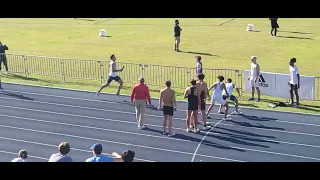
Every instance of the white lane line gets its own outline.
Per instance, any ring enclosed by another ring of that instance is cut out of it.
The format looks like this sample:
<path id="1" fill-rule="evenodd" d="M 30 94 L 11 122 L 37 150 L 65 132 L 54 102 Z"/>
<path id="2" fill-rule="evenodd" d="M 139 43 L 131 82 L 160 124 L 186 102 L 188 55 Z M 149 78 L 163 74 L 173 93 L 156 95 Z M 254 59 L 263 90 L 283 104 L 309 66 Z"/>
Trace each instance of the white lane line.
<path id="1" fill-rule="evenodd" d="M 93 110 L 99 111 L 110 112 L 124 114 L 130 114 L 135 116 L 136 114 L 133 112 L 120 111 L 112 110 L 103 109 L 87 107 L 85 106 L 80 106 L 70 105 L 55 103 L 46 102 L 33 100 L 18 99 L 14 98 L 0 97 L 0 99 L 13 100 L 17 101 L 21 101 L 33 103 L 43 104 L 59 106 L 65 107 L 69 107 L 82 109 Z M 160 118 L 163 118 L 163 116 L 159 116 L 155 115 L 145 114 L 145 116 Z M 179 120 L 185 121 L 185 119 L 183 118 L 174 118 L 172 119 Z"/>
<path id="2" fill-rule="evenodd" d="M 0 140 L 1 139 L 12 141 L 21 142 L 31 144 L 44 146 L 57 148 L 57 145 L 54 145 L 42 143 L 30 141 L 18 139 L 3 137 L 0 136 Z M 80 149 L 75 148 L 71 148 L 71 150 L 83 152 L 90 153 L 92 153 L 92 151 Z M 137 158 L 134 158 L 135 160 L 147 162 L 157 162 L 155 161 L 149 160 Z M 16 152 L 15 155 L 17 154 Z M 106 154 L 108 153 L 103 153 Z M 49 159 L 44 159 L 47 160 Z M 110 155 L 109 153 L 108 155 Z"/>
<path id="3" fill-rule="evenodd" d="M 215 124 L 214 125 L 210 130 L 206 132 L 206 133 L 201 140 L 195 150 L 192 157 L 191 162 L 194 162 L 195 157 L 202 143 L 207 136 L 219 123 L 223 121 L 223 119 L 222 119 Z M 229 117 L 229 115 L 230 115 L 236 112 L 236 111 L 233 112 L 226 116 Z M 241 109 L 240 107 L 239 110 Z"/>
<path id="4" fill-rule="evenodd" d="M 133 135 L 150 137 L 160 139 L 172 140 L 176 141 L 191 142 L 190 140 L 185 140 L 181 139 L 171 138 L 167 136 L 157 136 L 149 134 L 137 133 L 125 131 L 116 130 L 112 129 L 101 128 L 97 127 L 80 125 L 76 124 L 65 123 L 59 122 L 49 121 L 37 119 L 31 118 L 17 117 L 19 116 L 1 115 L 0 113 L 0 116 L 5 117 L 7 117 L 17 119 L 21 119 L 31 121 L 47 123 L 53 124 L 64 125 L 68 126 L 84 128 L 91 129 L 106 131 L 114 132 L 118 133 L 129 134 Z"/>
<path id="5" fill-rule="evenodd" d="M 26 131 L 36 132 L 38 133 L 49 134 L 53 135 L 69 137 L 81 139 L 96 141 L 122 145 L 129 146 L 137 147 L 142 148 L 155 150 L 168 152 L 180 154 L 192 155 L 194 153 L 192 153 L 181 151 L 167 149 L 154 147 L 148 146 L 139 145 L 135 144 L 120 142 L 107 140 L 92 138 L 80 136 L 73 135 L 60 133 L 45 131 L 38 130 L 25 128 L 16 127 L 12 126 L 0 125 L 0 127 L 8 128 L 13 129 L 21 130 Z M 225 158 L 213 156 L 198 154 L 197 155 L 199 156 L 206 157 L 214 159 L 228 160 L 229 161 L 243 162 L 243 161 L 232 159 Z"/>
<path id="6" fill-rule="evenodd" d="M 80 93 L 89 93 L 94 95 L 96 92 L 97 91 L 82 90 L 69 88 L 53 87 L 44 86 L 31 84 L 21 83 L 10 82 L 2 83 L 4 84 L 8 84 L 14 86 L 26 87 L 44 89 L 49 90 L 68 91 Z M 271 111 L 271 113 L 275 112 L 280 113 L 303 115 L 315 116 L 316 117 L 320 116 L 320 115 L 316 114 L 299 112 L 286 111 L 282 110 L 267 109 L 263 109 L 251 107 L 247 107 L 243 106 L 242 109 L 254 110 L 263 111 L 270 113 Z M 116 96 L 116 94 L 110 93 L 100 93 L 108 96 Z M 121 97 L 129 98 L 129 95 L 121 95 Z M 178 100 L 177 102 L 182 103 L 186 103 L 186 101 L 182 101 Z M 160 99 L 154 98 L 151 99 L 157 101 Z"/>
<path id="7" fill-rule="evenodd" d="M 100 118 L 87 116 L 79 115 L 64 113 L 60 113 L 51 111 L 39 110 L 35 109 L 23 108 L 19 107 L 11 106 L 0 105 L 0 107 L 2 107 L 14 109 L 27 110 L 27 111 L 40 112 L 54 114 L 70 116 L 76 117 L 80 117 L 92 119 L 96 119 L 105 120 L 105 118 Z M 222 125 L 227 126 L 238 127 L 252 129 L 267 131 L 271 131 L 283 133 L 295 134 L 302 135 L 310 136 L 319 137 L 320 135 L 316 134 L 304 133 L 298 132 L 294 132 L 282 130 L 268 129 L 253 127 L 244 126 L 229 124 L 219 123 Z M 107 119 L 111 121 L 113 120 L 111 119 Z M 120 122 L 119 120 L 118 122 Z"/>
<path id="8" fill-rule="evenodd" d="M 319 137 L 320 135 L 318 134 L 303 133 L 299 132 L 288 131 L 280 130 L 272 129 L 268 129 L 256 127 L 241 126 L 239 125 L 227 124 L 221 123 L 221 125 L 230 126 L 244 128 L 259 130 L 266 131 L 270 131 L 284 133 L 294 134 L 303 135 L 310 136 Z"/>
<path id="9" fill-rule="evenodd" d="M 45 158 L 37 156 L 29 155 L 28 153 L 28 157 L 35 158 L 35 159 L 39 159 L 48 161 L 50 159 L 46 158 Z M 0 150 L 0 153 L 10 154 L 15 155 L 17 156 L 17 152 L 12 152 Z"/>
<path id="10" fill-rule="evenodd" d="M 292 145 L 309 147 L 316 148 L 320 148 L 320 146 L 313 145 L 307 144 L 298 143 L 292 142 L 280 141 L 269 139 L 263 138 L 259 140 L 261 140 L 269 142 L 273 142 L 278 143 L 288 144 Z M 111 122 L 123 123 L 128 124 L 132 124 L 136 125 L 136 123 L 134 122 L 125 121 L 113 119 L 108 119 L 92 117 L 80 116 L 76 115 L 76 117 L 87 118 L 93 119 L 96 120 Z M 39 119 L 27 118 L 22 117 L 0 114 L 0 116 L 12 118 L 17 118 L 29 120 L 37 120 Z M 153 124 L 148 124 L 146 123 L 147 126 L 162 128 L 162 126 Z M 173 129 L 185 132 L 185 129 L 176 127 L 173 127 Z M 223 135 L 223 134 L 216 132 L 209 132 L 209 134 L 216 135 Z M 236 139 L 238 135 L 235 134 L 231 136 L 234 136 Z M 56 123 L 56 122 L 49 121 L 49 122 Z M 186 140 L 187 141 L 191 142 L 192 141 Z M 65 124 L 67 123 L 63 123 L 61 124 Z M 221 125 L 223 124 L 221 123 L 220 123 Z M 207 143 L 202 143 L 205 144 Z M 72 114 L 71 116 L 73 116 Z M 42 119 L 41 121 L 43 121 Z M 57 123 L 59 123 L 58 121 Z M 72 125 L 74 125 L 73 123 Z M 172 138 L 174 138 L 173 136 Z"/>
<path id="11" fill-rule="evenodd" d="M 100 100 L 88 99 L 84 98 L 80 98 L 65 96 L 52 95 L 46 94 L 36 93 L 26 92 L 10 90 L 4 90 L 4 92 L 11 92 L 24 94 L 28 94 L 42 96 L 58 98 L 68 99 L 77 100 L 93 102 L 105 103 L 110 104 L 116 104 L 123 105 L 123 103 L 119 102 L 106 101 Z M 176 109 L 176 110 L 181 112 L 185 112 L 187 110 L 180 109 Z M 221 114 L 217 113 L 209 113 L 213 115 L 217 115 L 221 116 Z"/>
<path id="12" fill-rule="evenodd" d="M 25 92 L 9 90 L 6 90 L 4 91 L 11 92 L 24 94 L 28 94 L 42 96 L 58 98 L 68 99 L 77 100 L 93 102 L 105 103 L 114 104 L 118 104 L 123 105 L 123 103 L 117 102 L 107 101 L 97 100 L 82 98 L 71 97 L 65 96 L 52 95 L 37 93 Z M 316 124 L 304 123 L 288 121 L 278 120 L 273 120 L 276 122 L 286 123 L 295 124 L 311 126 L 320 126 L 320 124 Z M 221 116 L 221 114 L 217 113 L 211 113 L 209 114 L 217 115 Z M 179 111 L 183 112 L 186 110 L 178 109 L 176 110 Z M 152 115 L 148 114 L 151 116 L 155 116 L 156 115 Z M 234 116 L 237 117 L 242 117 L 240 116 Z M 180 121 L 181 119 L 178 118 Z M 177 118 L 173 118 L 176 119 L 178 119 Z M 45 101 L 40 101 L 43 102 Z M 230 116 L 232 116 L 231 114 Z"/>

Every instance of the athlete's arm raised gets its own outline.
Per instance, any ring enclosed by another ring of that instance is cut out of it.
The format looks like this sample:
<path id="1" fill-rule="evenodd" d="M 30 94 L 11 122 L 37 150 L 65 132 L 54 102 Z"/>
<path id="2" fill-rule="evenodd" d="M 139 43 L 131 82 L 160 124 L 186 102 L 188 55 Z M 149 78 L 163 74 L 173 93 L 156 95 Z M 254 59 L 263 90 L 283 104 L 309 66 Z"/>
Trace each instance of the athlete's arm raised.
<path id="1" fill-rule="evenodd" d="M 218 83 L 214 83 L 208 90 L 209 91 L 214 88 L 216 88 L 216 84 Z"/>
<path id="2" fill-rule="evenodd" d="M 112 72 L 122 72 L 124 68 L 124 66 L 120 69 L 116 69 L 116 65 L 114 62 L 112 65 Z"/>

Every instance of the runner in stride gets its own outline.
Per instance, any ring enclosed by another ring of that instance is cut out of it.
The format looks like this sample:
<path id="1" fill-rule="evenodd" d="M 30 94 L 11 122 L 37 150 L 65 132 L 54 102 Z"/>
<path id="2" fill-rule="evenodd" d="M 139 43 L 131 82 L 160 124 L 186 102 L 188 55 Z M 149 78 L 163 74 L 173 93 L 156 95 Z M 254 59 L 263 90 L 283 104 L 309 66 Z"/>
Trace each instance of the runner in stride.
<path id="1" fill-rule="evenodd" d="M 175 91 L 170 88 L 171 87 L 171 83 L 170 81 L 166 81 L 165 84 L 166 84 L 166 88 L 161 90 L 160 93 L 159 103 L 158 110 L 160 110 L 163 103 L 163 113 L 164 117 L 163 124 L 163 133 L 164 135 L 173 136 L 176 134 L 172 132 L 172 119 L 176 105 L 176 102 Z M 168 127 L 168 132 L 167 129 L 167 125 Z"/>
<path id="2" fill-rule="evenodd" d="M 232 79 L 228 78 L 227 81 L 227 83 L 225 84 L 227 91 L 229 95 L 229 99 L 234 102 L 235 102 L 235 107 L 237 115 L 238 114 L 243 114 L 237 110 L 240 108 L 238 108 L 239 104 L 238 105 L 238 100 L 233 94 L 232 96 L 233 90 L 233 89 L 237 89 L 236 90 L 240 98 L 241 96 L 239 89 L 236 85 L 232 83 Z M 222 96 L 225 101 L 228 98 L 227 95 L 226 91 L 224 90 L 223 89 Z M 223 114 L 222 110 L 221 112 L 222 107 L 221 103 L 219 108 L 218 113 Z"/>
<path id="3" fill-rule="evenodd" d="M 122 79 L 118 76 L 118 72 L 122 72 L 124 68 L 123 66 L 121 69 L 119 69 L 117 68 L 116 59 L 115 55 L 113 53 L 110 57 L 111 61 L 109 64 L 110 70 L 109 77 L 106 83 L 102 85 L 98 91 L 97 90 L 97 95 L 98 97 L 100 93 L 104 88 L 108 87 L 113 80 L 117 81 L 119 84 L 118 90 L 116 94 L 116 95 L 120 95 L 120 91 L 123 85 L 123 83 Z"/>
<path id="4" fill-rule="evenodd" d="M 186 131 L 189 132 L 190 132 L 190 125 L 192 120 L 194 120 L 194 133 L 198 133 L 199 131 L 199 129 L 197 129 L 198 119 L 197 115 L 198 113 L 198 99 L 197 94 L 198 96 L 198 91 L 196 85 L 196 80 L 190 80 L 191 86 L 187 88 L 186 89 L 183 97 L 188 99 L 188 105 L 186 123 L 187 128 Z"/>
<path id="5" fill-rule="evenodd" d="M 226 96 L 229 97 L 229 94 L 226 88 L 226 85 L 222 82 L 224 81 L 224 77 L 223 76 L 219 76 L 217 77 L 219 81 L 215 83 L 210 87 L 208 91 L 211 91 L 209 90 L 214 89 L 214 91 L 212 95 L 211 101 L 211 105 L 209 107 L 206 116 L 207 114 L 207 118 L 210 118 L 209 114 L 215 104 L 216 101 L 220 103 L 221 105 L 225 107 L 225 115 L 223 119 L 226 120 L 227 118 L 228 110 L 229 106 L 227 102 L 222 98 L 222 91 L 224 90 L 226 92 Z"/>

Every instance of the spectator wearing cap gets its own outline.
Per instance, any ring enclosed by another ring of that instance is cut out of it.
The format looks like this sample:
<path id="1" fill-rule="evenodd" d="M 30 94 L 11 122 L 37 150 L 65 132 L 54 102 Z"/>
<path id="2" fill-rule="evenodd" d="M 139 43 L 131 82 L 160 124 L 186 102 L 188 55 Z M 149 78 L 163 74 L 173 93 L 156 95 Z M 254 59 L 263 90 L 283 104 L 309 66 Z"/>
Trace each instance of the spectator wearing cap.
<path id="1" fill-rule="evenodd" d="M 123 151 L 119 156 L 119 154 L 115 152 L 111 155 L 117 158 L 121 158 L 123 162 L 132 162 L 134 159 L 135 155 L 135 151 L 131 150 L 125 150 L 127 151 Z"/>
<path id="2" fill-rule="evenodd" d="M 102 145 L 97 143 L 93 145 L 90 149 L 92 150 L 93 156 L 93 157 L 87 159 L 86 162 L 121 162 L 122 160 L 122 158 L 120 157 L 115 157 L 108 155 L 103 155 L 102 152 Z"/>
<path id="3" fill-rule="evenodd" d="M 69 143 L 65 142 L 61 142 L 58 147 L 58 151 L 60 152 L 51 155 L 51 157 L 50 157 L 48 162 L 73 162 L 72 158 L 69 156 L 66 155 L 70 152 L 70 148 L 71 150 Z"/>
<path id="4" fill-rule="evenodd" d="M 139 79 L 139 83 L 133 86 L 130 97 L 130 101 L 132 105 L 134 100 L 135 100 L 136 118 L 138 125 L 138 129 L 143 129 L 145 128 L 144 124 L 145 118 L 146 101 L 148 101 L 149 105 L 151 105 L 151 101 L 150 94 L 148 87 L 148 86 L 145 85 L 145 81 L 144 77 L 140 77 Z"/>
<path id="5" fill-rule="evenodd" d="M 27 151 L 23 149 L 19 151 L 18 156 L 18 157 L 13 159 L 11 162 L 27 162 Z"/>

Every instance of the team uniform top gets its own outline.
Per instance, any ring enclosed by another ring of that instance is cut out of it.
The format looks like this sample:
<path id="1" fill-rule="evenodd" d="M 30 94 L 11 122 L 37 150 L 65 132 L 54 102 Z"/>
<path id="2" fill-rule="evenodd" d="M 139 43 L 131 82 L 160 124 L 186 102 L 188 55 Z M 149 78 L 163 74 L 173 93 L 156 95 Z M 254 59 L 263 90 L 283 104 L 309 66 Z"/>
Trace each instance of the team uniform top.
<path id="1" fill-rule="evenodd" d="M 234 100 L 234 96 L 232 95 L 234 86 L 233 87 L 233 83 L 225 83 L 227 91 L 229 95 L 231 101 L 232 100 L 233 101 Z M 226 94 L 225 90 L 223 90 L 222 95 L 223 95 L 223 99 L 226 100 L 227 96 L 227 92 Z"/>
<path id="2" fill-rule="evenodd" d="M 215 89 L 214 89 L 211 100 L 211 104 L 215 104 L 215 101 L 219 102 L 221 105 L 225 105 L 227 103 L 225 102 L 227 101 L 223 100 L 221 86 L 221 82 L 218 82 Z"/>
<path id="3" fill-rule="evenodd" d="M 110 77 L 114 77 L 118 76 L 118 73 L 117 72 L 113 72 L 112 70 L 113 68 L 111 67 L 115 66 L 115 69 L 118 69 L 117 66 L 116 62 L 111 61 L 109 64 L 110 66 L 110 70 L 109 75 Z"/>
<path id="4" fill-rule="evenodd" d="M 198 97 L 194 94 L 196 87 L 191 87 L 190 90 L 191 91 L 189 95 L 188 96 L 188 110 L 198 110 Z"/>
<path id="5" fill-rule="evenodd" d="M 202 73 L 202 62 L 197 62 L 196 69 L 196 74 L 198 74 Z"/>
<path id="6" fill-rule="evenodd" d="M 290 75 L 290 79 L 289 83 L 293 85 L 297 85 L 298 83 L 298 76 L 297 76 L 299 73 L 298 67 L 296 66 L 291 66 L 289 67 Z"/>
<path id="7" fill-rule="evenodd" d="M 254 80 L 254 78 L 258 75 L 257 72 L 257 64 L 252 63 L 251 66 L 251 73 L 250 80 Z"/>

